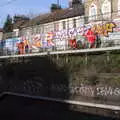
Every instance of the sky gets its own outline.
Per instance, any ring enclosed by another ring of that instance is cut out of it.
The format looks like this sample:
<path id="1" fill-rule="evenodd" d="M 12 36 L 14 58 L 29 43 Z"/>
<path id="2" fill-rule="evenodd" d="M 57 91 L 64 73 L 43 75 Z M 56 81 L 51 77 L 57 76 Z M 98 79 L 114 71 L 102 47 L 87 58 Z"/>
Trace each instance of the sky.
<path id="1" fill-rule="evenodd" d="M 39 15 L 41 13 L 45 13 L 50 11 L 50 7 L 51 3 L 57 3 L 57 0 L 15 0 L 12 2 L 10 3 L 12 4 L 6 4 L 11 1 L 13 0 L 0 0 L 0 27 L 2 27 L 5 21 L 7 15 L 10 14 L 12 16 L 16 15 L 14 14 L 19 14 L 32 16 Z M 64 8 L 68 7 L 68 1 L 70 0 L 59 0 L 62 7 Z"/>

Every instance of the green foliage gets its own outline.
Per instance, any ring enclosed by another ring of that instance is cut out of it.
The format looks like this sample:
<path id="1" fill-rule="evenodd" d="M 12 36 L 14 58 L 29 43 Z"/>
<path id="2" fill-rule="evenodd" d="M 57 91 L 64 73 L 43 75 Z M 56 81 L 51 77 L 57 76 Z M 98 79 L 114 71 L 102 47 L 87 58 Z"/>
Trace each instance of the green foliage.
<path id="1" fill-rule="evenodd" d="M 4 33 L 12 32 L 13 31 L 13 27 L 12 18 L 11 19 L 10 15 L 8 15 L 6 20 L 4 24 L 3 31 L 4 29 Z"/>
<path id="2" fill-rule="evenodd" d="M 29 17 L 27 17 L 23 15 L 15 15 L 13 18 L 13 23 L 17 23 L 17 22 L 22 20 L 26 21 L 29 20 Z"/>
<path id="3" fill-rule="evenodd" d="M 86 61 L 86 55 L 79 55 L 63 56 L 59 56 L 59 62 L 56 63 L 67 67 L 66 69 L 68 73 L 70 81 L 75 83 L 75 84 L 79 83 L 78 84 L 82 83 L 83 84 L 96 85 L 101 84 L 114 86 L 112 85 L 120 85 L 120 74 L 119 76 L 120 70 L 120 54 L 117 54 L 113 53 L 109 54 L 109 56 L 110 60 L 107 59 L 107 54 L 105 53 L 103 54 L 87 55 L 87 64 Z M 68 59 L 67 63 L 63 61 L 65 61 L 66 57 L 68 58 Z"/>

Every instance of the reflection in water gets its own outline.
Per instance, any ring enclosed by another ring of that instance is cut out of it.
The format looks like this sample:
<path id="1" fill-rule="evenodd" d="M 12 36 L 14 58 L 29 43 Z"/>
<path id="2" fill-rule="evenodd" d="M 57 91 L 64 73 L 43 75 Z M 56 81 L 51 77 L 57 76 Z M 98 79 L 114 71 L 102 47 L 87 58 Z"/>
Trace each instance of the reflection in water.
<path id="1" fill-rule="evenodd" d="M 5 96 L 1 99 L 0 106 L 0 114 L 2 118 L 7 119 L 7 118 L 11 119 L 11 118 L 15 120 L 48 120 L 48 119 L 51 120 L 112 120 L 111 118 L 107 118 L 103 117 L 90 115 L 77 112 L 69 111 L 66 106 L 67 105 L 60 104 L 53 102 L 44 101 L 32 99 L 28 98 L 12 96 L 8 95 L 9 96 Z"/>

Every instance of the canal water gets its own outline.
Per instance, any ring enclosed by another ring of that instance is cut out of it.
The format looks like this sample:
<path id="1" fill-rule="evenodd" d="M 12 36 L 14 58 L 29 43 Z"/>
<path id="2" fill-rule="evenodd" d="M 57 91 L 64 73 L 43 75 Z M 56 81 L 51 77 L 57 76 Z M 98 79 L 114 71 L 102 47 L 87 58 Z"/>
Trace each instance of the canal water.
<path id="1" fill-rule="evenodd" d="M 69 106 L 57 103 L 45 101 L 37 100 L 29 98 L 15 96 L 9 95 L 5 95 L 7 96 L 2 97 L 0 101 L 0 114 L 1 120 L 20 120 L 113 120 L 112 118 L 108 118 L 100 116 L 96 116 L 83 113 L 71 111 L 69 109 L 68 110 Z"/>

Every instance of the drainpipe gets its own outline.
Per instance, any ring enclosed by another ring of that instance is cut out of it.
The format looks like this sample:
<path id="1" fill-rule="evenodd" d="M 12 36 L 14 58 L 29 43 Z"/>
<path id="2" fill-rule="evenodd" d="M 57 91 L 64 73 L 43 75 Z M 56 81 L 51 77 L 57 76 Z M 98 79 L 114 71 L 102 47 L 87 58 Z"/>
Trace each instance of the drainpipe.
<path id="1" fill-rule="evenodd" d="M 113 0 L 111 0 L 111 20 L 112 22 L 112 18 L 113 8 Z"/>

